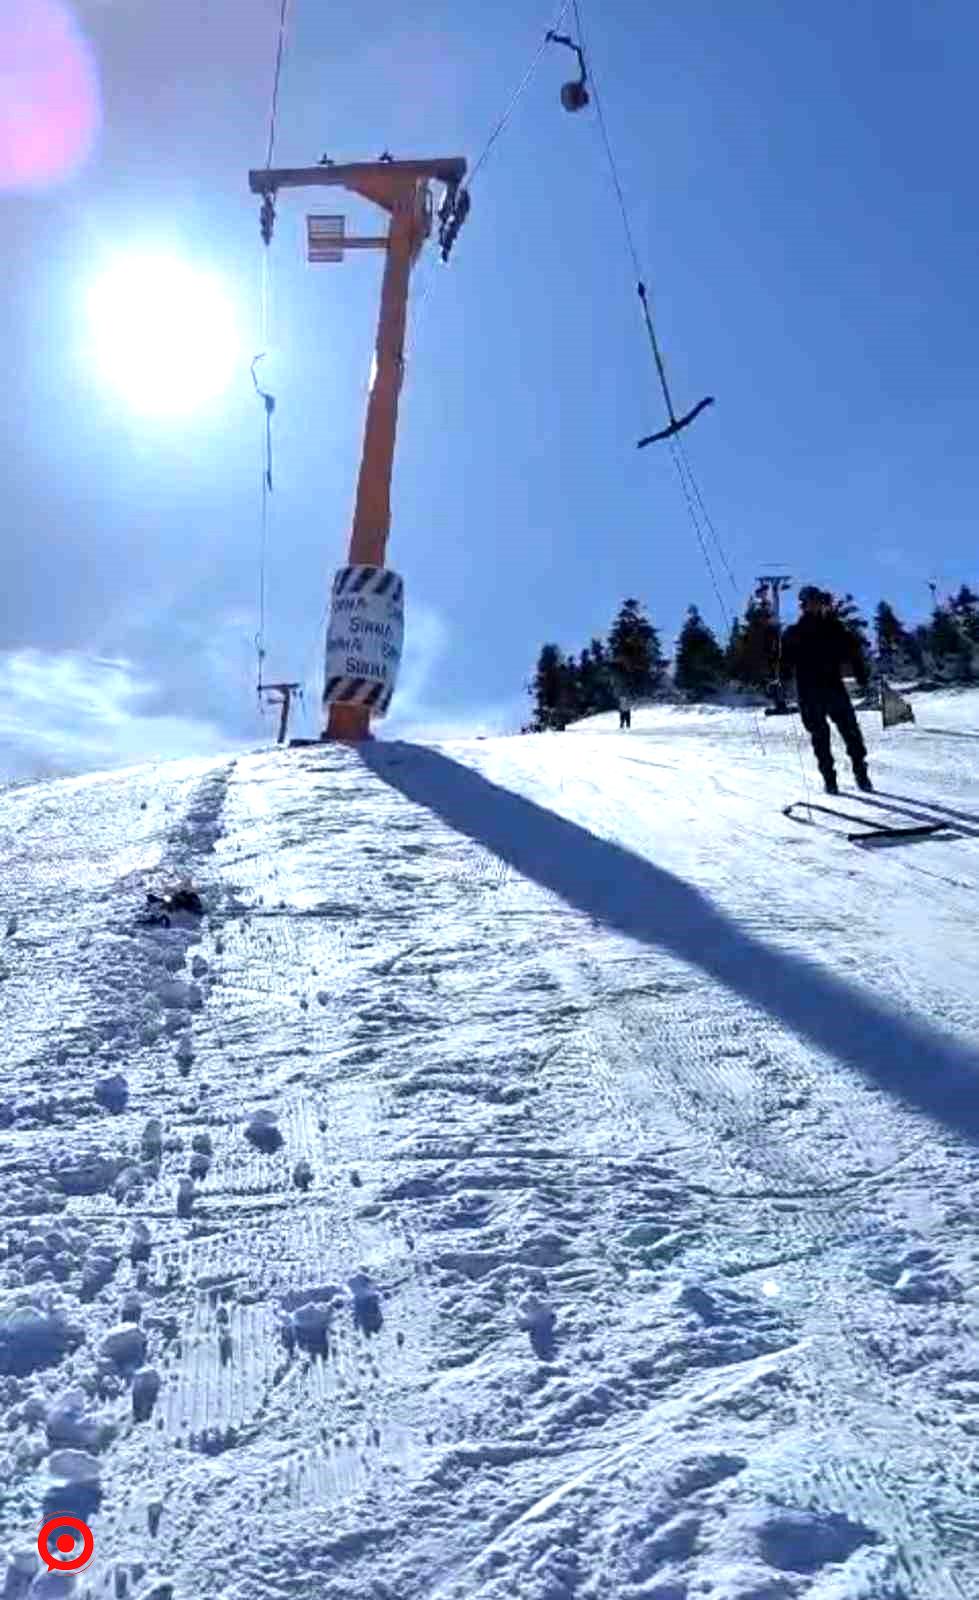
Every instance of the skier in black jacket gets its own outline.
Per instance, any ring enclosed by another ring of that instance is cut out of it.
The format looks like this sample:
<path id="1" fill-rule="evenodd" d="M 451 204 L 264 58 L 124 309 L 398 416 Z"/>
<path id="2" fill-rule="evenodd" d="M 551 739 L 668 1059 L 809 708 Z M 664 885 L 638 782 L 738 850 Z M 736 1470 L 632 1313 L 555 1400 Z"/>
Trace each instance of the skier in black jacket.
<path id="1" fill-rule="evenodd" d="M 829 719 L 835 724 L 844 741 L 858 788 L 869 793 L 873 787 L 867 771 L 867 753 L 862 734 L 841 672 L 849 663 L 860 686 L 866 690 L 868 682 L 867 667 L 858 641 L 830 609 L 830 597 L 811 584 L 799 590 L 801 614 L 797 622 L 785 630 L 781 643 L 781 673 L 787 678 L 794 675 L 801 718 L 810 735 L 814 751 L 828 794 L 839 793 L 832 751 Z"/>

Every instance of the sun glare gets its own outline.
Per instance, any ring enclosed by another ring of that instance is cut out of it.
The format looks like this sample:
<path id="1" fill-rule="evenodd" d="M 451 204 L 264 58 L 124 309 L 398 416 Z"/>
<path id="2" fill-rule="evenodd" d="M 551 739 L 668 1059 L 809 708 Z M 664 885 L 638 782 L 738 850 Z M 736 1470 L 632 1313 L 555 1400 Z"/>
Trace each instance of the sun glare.
<path id="1" fill-rule="evenodd" d="M 217 399 L 228 388 L 241 359 L 232 303 L 218 280 L 181 260 L 154 256 L 125 258 L 107 269 L 92 286 L 88 298 L 89 355 L 97 372 L 133 410 L 145 415 L 176 418 L 188 415 Z"/>

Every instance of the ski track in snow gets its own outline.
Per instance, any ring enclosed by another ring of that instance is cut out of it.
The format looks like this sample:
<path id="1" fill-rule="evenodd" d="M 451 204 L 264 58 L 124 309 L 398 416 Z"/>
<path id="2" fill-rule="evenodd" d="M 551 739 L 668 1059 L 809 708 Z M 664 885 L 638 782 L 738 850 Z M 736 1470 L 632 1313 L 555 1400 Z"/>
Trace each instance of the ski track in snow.
<path id="1" fill-rule="evenodd" d="M 794 728 L 727 712 L 649 711 L 621 737 L 604 718 L 557 736 L 354 753 L 333 747 L 183 763 L 0 791 L 0 986 L 7 1070 L 0 1098 L 4 1254 L 0 1258 L 0 1524 L 10 1600 L 28 1594 L 31 1544 L 44 1513 L 71 1509 L 93 1521 L 97 1558 L 74 1592 L 109 1597 L 172 1596 L 523 1600 L 937 1600 L 979 1597 L 978 1159 L 975 1141 L 788 1024 L 785 1016 L 654 937 L 606 926 L 594 884 L 559 892 L 575 837 L 554 816 L 688 883 L 748 935 L 973 1048 L 979 1046 L 979 956 L 973 934 L 979 871 L 979 775 L 967 732 L 974 696 L 933 696 L 923 728 L 871 739 L 872 772 L 895 808 L 955 811 L 960 832 L 901 849 L 869 851 L 780 815 L 804 791 Z M 481 778 L 538 806 L 541 868 L 502 850 Z M 147 892 L 188 877 L 207 905 L 201 925 L 150 930 L 136 921 Z"/>

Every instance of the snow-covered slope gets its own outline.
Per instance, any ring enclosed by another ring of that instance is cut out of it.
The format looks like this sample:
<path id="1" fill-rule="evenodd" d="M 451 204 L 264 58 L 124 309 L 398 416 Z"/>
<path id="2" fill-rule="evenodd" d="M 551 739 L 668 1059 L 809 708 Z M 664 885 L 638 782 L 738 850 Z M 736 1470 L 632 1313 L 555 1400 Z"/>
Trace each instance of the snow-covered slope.
<path id="1" fill-rule="evenodd" d="M 46 1512 L 73 1511 L 92 1522 L 96 1554 L 76 1593 L 218 1600 L 609 1600 L 928 1600 L 978 1596 L 979 1142 L 979 701 L 961 694 L 919 701 L 919 725 L 882 735 L 866 717 L 878 802 L 841 795 L 838 810 L 953 823 L 950 833 L 894 849 L 854 845 L 830 816 L 786 819 L 780 807 L 816 788 L 797 724 L 731 711 L 640 711 L 628 735 L 601 718 L 566 734 L 458 744 L 269 752 L 40 785 L 0 793 L 0 1000 L 6 1073 L 0 1095 L 4 1254 L 0 1261 L 0 1523 L 10 1600 L 28 1591 L 37 1529 Z M 202 891 L 206 917 L 168 930 L 138 924 L 146 892 L 187 877 Z"/>

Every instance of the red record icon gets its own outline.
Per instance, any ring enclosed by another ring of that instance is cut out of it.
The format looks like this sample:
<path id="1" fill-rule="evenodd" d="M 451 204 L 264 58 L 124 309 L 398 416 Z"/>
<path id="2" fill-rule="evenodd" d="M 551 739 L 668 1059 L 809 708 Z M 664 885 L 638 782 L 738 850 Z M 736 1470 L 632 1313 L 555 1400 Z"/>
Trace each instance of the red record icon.
<path id="1" fill-rule="evenodd" d="M 38 1534 L 37 1546 L 40 1557 L 50 1571 L 66 1573 L 81 1571 L 90 1563 L 94 1552 L 94 1536 L 91 1530 L 81 1519 L 65 1513 L 53 1516 L 44 1523 Z M 59 1554 L 54 1556 L 49 1546 L 55 1529 L 74 1529 L 81 1538 L 81 1552 L 74 1555 L 68 1554 L 75 1549 L 77 1539 L 67 1531 L 59 1532 L 53 1542 Z"/>

